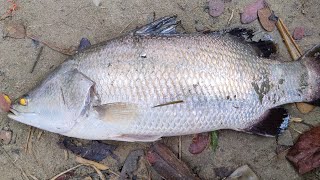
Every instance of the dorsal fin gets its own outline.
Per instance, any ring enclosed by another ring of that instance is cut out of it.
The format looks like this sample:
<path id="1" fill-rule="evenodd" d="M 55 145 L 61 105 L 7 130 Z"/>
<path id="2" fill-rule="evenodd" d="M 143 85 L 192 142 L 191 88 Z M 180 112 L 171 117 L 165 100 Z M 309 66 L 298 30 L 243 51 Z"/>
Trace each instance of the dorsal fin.
<path id="1" fill-rule="evenodd" d="M 164 35 L 173 34 L 177 34 L 176 28 L 178 24 L 177 20 L 177 16 L 165 16 L 146 25 L 141 27 L 134 31 L 134 34 L 137 35 L 157 35 L 161 34 Z"/>

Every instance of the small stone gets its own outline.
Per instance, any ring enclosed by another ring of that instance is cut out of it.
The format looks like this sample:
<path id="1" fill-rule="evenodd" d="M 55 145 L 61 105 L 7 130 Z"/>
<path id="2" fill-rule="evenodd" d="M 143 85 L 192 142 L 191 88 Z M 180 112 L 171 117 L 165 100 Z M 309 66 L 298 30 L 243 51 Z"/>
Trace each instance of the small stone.
<path id="1" fill-rule="evenodd" d="M 258 0 L 253 3 L 252 3 L 245 7 L 242 14 L 241 15 L 241 21 L 243 24 L 247 24 L 252 22 L 257 19 L 258 15 L 258 10 L 259 10 L 265 7 L 265 1 L 263 0 Z"/>
<path id="2" fill-rule="evenodd" d="M 204 25 L 200 22 L 199 21 L 195 21 L 195 28 L 197 32 L 203 32 L 205 29 Z"/>
<path id="3" fill-rule="evenodd" d="M 101 0 L 93 0 L 94 5 L 98 7 L 99 6 L 101 5 Z"/>
<path id="4" fill-rule="evenodd" d="M 210 0 L 209 3 L 209 14 L 214 17 L 217 17 L 221 15 L 224 11 L 224 2 L 221 0 Z"/>
<path id="5" fill-rule="evenodd" d="M 285 130 L 278 138 L 277 141 L 278 145 L 287 146 L 293 146 L 293 140 L 291 134 L 289 130 Z"/>
<path id="6" fill-rule="evenodd" d="M 4 31 L 4 35 L 8 37 L 19 39 L 25 38 L 26 34 L 25 26 L 20 22 L 11 21 L 6 24 L 5 25 Z"/>
<path id="7" fill-rule="evenodd" d="M 12 138 L 12 132 L 10 131 L 4 130 L 0 130 L 0 140 L 2 140 L 3 144 L 7 144 L 5 145 L 9 144 Z"/>
<path id="8" fill-rule="evenodd" d="M 300 40 L 304 37 L 305 33 L 305 31 L 304 27 L 296 27 L 294 30 L 293 34 L 293 38 L 296 40 Z"/>
<path id="9" fill-rule="evenodd" d="M 247 165 L 244 165 L 240 167 L 233 172 L 227 179 L 228 180 L 239 180 L 246 179 L 255 180 L 259 180 L 258 176 L 257 176 L 251 168 Z"/>

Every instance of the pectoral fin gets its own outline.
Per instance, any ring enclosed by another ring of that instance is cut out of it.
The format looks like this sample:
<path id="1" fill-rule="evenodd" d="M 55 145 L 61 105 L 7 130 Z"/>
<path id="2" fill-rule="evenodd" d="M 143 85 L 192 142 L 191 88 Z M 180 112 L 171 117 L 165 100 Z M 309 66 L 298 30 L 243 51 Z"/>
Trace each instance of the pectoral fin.
<path id="1" fill-rule="evenodd" d="M 111 103 L 98 106 L 95 106 L 94 108 L 98 113 L 100 119 L 107 122 L 117 122 L 115 123 L 122 122 L 127 122 L 136 119 L 139 113 L 137 104 L 121 102 L 114 102 L 116 103 Z"/>

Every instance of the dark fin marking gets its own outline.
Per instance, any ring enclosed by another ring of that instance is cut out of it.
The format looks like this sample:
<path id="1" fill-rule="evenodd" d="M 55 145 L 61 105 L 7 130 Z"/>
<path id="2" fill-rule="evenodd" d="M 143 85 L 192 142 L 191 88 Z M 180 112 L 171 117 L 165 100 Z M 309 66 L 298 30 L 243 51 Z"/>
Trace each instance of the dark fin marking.
<path id="1" fill-rule="evenodd" d="M 174 101 L 162 104 L 161 104 L 154 106 L 153 107 L 153 108 L 165 106 L 175 104 L 182 103 L 185 101 L 179 100 L 178 101 Z"/>
<path id="2" fill-rule="evenodd" d="M 268 58 L 273 54 L 276 54 L 278 49 L 277 45 L 269 38 L 269 39 L 260 40 L 257 42 L 252 40 L 255 35 L 254 36 L 254 31 L 249 29 L 235 28 L 234 29 L 228 30 L 226 32 L 234 37 L 235 37 L 241 41 L 248 43 L 253 47 L 258 56 Z"/>
<path id="3" fill-rule="evenodd" d="M 78 51 L 81 51 L 85 49 L 90 47 L 91 46 L 91 42 L 86 38 L 82 38 L 80 41 L 78 48 Z"/>
<path id="4" fill-rule="evenodd" d="M 107 122 L 114 122 L 116 123 L 121 122 L 125 122 L 133 120 L 138 116 L 138 106 L 137 104 L 121 102 L 114 102 L 116 103 L 102 104 L 104 105 L 94 106 L 94 109 L 98 112 L 99 116 L 100 119 Z"/>
<path id="5" fill-rule="evenodd" d="M 259 118 L 259 122 L 248 128 L 244 130 L 246 132 L 259 135 L 273 137 L 278 135 L 282 133 L 288 127 L 290 118 L 288 114 L 287 110 L 281 107 L 277 107 L 279 108 L 274 108 L 267 111 Z"/>
<path id="6" fill-rule="evenodd" d="M 157 35 L 161 34 L 165 35 L 172 34 L 177 34 L 176 28 L 178 23 L 176 19 L 178 17 L 176 16 L 166 16 L 144 26 L 136 30 L 135 30 L 134 34 L 139 35 Z"/>

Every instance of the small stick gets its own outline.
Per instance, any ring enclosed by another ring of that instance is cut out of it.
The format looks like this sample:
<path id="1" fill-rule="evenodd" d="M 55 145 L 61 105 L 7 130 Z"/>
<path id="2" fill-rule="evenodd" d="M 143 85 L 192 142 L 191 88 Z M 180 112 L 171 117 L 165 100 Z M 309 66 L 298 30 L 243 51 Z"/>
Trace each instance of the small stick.
<path id="1" fill-rule="evenodd" d="M 33 72 L 39 60 L 43 50 L 43 46 L 41 46 L 37 54 L 36 59 L 34 63 L 30 72 L 30 73 L 34 73 Z"/>
<path id="2" fill-rule="evenodd" d="M 32 152 L 32 139 L 34 132 L 35 129 L 32 127 L 31 128 L 31 132 L 30 137 L 28 143 L 28 153 L 31 154 Z"/>
<path id="3" fill-rule="evenodd" d="M 69 154 L 68 156 L 68 152 L 65 148 L 64 151 L 64 160 L 68 160 Z"/>
<path id="4" fill-rule="evenodd" d="M 93 161 L 85 159 L 79 156 L 76 156 L 76 157 L 75 161 L 81 164 L 92 165 L 96 167 L 100 170 L 108 170 L 109 168 L 109 167 L 103 164 Z"/>
<path id="5" fill-rule="evenodd" d="M 28 150 L 28 147 L 31 135 L 32 127 L 31 125 L 29 128 L 28 136 L 27 137 L 27 141 L 25 145 L 25 154 Z"/>
<path id="6" fill-rule="evenodd" d="M 30 174 L 27 175 L 30 176 L 33 180 L 37 180 L 39 179 L 34 176 Z"/>
<path id="7" fill-rule="evenodd" d="M 289 37 L 290 41 L 292 42 L 298 52 L 299 52 L 300 56 L 302 55 L 302 51 L 301 50 L 292 37 L 287 28 L 284 24 L 281 18 L 279 18 L 279 21 L 288 37 Z"/>
<path id="8" fill-rule="evenodd" d="M 79 164 L 79 165 L 73 167 L 62 172 L 58 174 L 49 180 L 55 180 L 62 175 L 75 169 L 81 166 L 83 166 L 83 164 Z"/>
<path id="9" fill-rule="evenodd" d="M 95 166 L 93 165 L 91 165 L 89 166 L 93 167 L 101 179 L 102 180 L 106 180 L 105 176 L 104 176 L 100 170 Z"/>
<path id="10" fill-rule="evenodd" d="M 234 9 L 232 9 L 231 12 L 230 18 L 228 20 L 227 25 L 230 25 L 231 20 L 233 19 L 234 13 Z"/>
<path id="11" fill-rule="evenodd" d="M 37 140 L 39 141 L 43 133 L 43 132 L 44 131 L 39 129 L 39 134 L 38 132 Z"/>
<path id="12" fill-rule="evenodd" d="M 182 153 L 182 141 L 181 137 L 183 136 L 179 136 L 179 147 L 178 158 L 181 159 Z"/>

